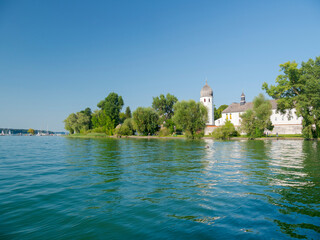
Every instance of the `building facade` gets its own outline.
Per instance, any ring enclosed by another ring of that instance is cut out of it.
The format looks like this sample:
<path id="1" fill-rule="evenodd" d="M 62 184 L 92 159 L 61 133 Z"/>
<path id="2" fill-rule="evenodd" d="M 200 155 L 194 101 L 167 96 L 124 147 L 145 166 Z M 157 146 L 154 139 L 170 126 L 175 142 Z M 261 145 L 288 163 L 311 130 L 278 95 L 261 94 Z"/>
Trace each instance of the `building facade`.
<path id="1" fill-rule="evenodd" d="M 302 134 L 302 117 L 297 117 L 295 109 L 287 110 L 285 114 L 281 114 L 280 112 L 277 112 L 277 104 L 276 100 L 270 100 L 272 107 L 272 114 L 270 119 L 275 129 L 268 133 L 275 134 Z M 233 103 L 228 106 L 222 113 L 222 117 L 215 121 L 215 125 L 218 126 L 224 125 L 226 120 L 230 120 L 234 125 L 237 129 L 241 124 L 241 120 L 240 115 L 249 109 L 253 109 L 253 102 L 245 102 L 245 96 L 242 92 L 240 103 Z"/>

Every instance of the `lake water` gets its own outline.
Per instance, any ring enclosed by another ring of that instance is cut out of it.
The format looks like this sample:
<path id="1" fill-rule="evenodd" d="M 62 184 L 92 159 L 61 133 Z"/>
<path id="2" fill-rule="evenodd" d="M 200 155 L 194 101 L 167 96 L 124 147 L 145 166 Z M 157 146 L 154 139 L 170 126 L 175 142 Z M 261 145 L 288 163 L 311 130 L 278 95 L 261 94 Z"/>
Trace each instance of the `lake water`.
<path id="1" fill-rule="evenodd" d="M 320 239 L 320 142 L 290 140 L 268 141 L 233 141 L 223 142 L 210 140 L 192 141 L 187 140 L 135 139 L 72 139 L 60 137 L 28 137 L 0 136 L 0 239 L 171 239 Z"/>

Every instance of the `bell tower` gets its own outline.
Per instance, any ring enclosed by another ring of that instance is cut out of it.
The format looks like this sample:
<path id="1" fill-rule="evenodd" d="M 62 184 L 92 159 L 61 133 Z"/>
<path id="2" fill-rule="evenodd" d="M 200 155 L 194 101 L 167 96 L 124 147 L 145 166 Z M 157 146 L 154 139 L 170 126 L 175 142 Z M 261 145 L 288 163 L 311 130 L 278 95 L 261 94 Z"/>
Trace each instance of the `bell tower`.
<path id="1" fill-rule="evenodd" d="M 206 82 L 205 86 L 201 89 L 200 94 L 200 102 L 207 108 L 208 114 L 208 120 L 206 124 L 207 125 L 214 125 L 214 117 L 213 92 L 210 86 L 207 83 L 207 79 Z"/>

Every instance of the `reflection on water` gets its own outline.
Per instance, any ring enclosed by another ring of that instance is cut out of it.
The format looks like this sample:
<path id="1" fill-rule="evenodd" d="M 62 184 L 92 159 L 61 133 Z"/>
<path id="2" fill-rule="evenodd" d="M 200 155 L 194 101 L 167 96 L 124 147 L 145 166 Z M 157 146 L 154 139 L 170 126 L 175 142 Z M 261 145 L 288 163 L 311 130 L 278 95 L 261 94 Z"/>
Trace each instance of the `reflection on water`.
<path id="1" fill-rule="evenodd" d="M 242 238 L 261 239 L 320 238 L 320 173 L 320 146 L 319 142 L 303 141 L 222 141 L 204 140 L 200 141 L 143 139 L 89 139 L 4 137 L 0 139 L 0 234 L 0 238 L 9 239 L 164 239 L 227 239 Z"/>

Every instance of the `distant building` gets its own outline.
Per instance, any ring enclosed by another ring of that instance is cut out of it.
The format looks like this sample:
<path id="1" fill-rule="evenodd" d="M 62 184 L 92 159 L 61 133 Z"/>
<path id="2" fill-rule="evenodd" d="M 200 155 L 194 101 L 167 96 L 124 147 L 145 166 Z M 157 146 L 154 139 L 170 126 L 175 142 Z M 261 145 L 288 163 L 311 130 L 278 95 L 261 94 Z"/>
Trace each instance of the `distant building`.
<path id="1" fill-rule="evenodd" d="M 213 130 L 216 126 L 215 127 L 214 114 L 214 108 L 213 95 L 213 91 L 211 87 L 207 84 L 207 80 L 206 79 L 206 83 L 200 92 L 200 102 L 207 108 L 208 114 L 208 119 L 206 125 L 205 131 L 205 135 L 206 135 L 213 131 Z"/>
<path id="2" fill-rule="evenodd" d="M 272 114 L 270 118 L 271 121 L 274 126 L 274 128 L 271 134 L 302 134 L 302 117 L 298 117 L 296 114 L 296 109 L 287 110 L 285 114 L 277 113 L 277 104 L 276 100 L 269 100 L 272 106 Z M 236 128 L 240 126 L 241 122 L 241 118 L 240 117 L 242 113 L 249 109 L 252 109 L 254 103 L 250 102 L 246 102 L 244 93 L 242 93 L 240 103 L 233 103 L 228 106 L 222 113 L 222 117 L 216 120 L 215 123 L 216 126 L 220 126 L 224 124 L 226 120 L 230 120 Z"/>

